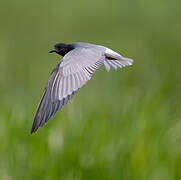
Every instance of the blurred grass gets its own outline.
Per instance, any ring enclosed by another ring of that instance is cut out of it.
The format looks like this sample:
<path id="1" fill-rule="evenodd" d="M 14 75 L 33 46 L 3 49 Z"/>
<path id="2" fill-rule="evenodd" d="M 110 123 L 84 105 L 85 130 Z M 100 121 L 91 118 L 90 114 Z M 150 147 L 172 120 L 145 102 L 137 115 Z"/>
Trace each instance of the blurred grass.
<path id="1" fill-rule="evenodd" d="M 102 1 L 80 1 L 57 1 L 24 1 L 20 0 L 12 1 L 1 0 L 0 17 L 1 22 L 0 35 L 0 79 L 1 85 L 0 92 L 1 96 L 0 107 L 0 180 L 25 179 L 41 179 L 45 180 L 56 179 L 68 180 L 73 179 L 126 179 L 166 180 L 181 179 L 181 90 L 180 69 L 181 65 L 180 36 L 181 29 L 180 18 L 180 1 L 157 0 L 149 1 L 138 0 L 134 1 Z M 107 46 L 136 61 L 134 66 L 120 70 L 106 73 L 103 66 L 94 76 L 92 80 L 84 87 L 78 93 L 45 127 L 32 136 L 29 134 L 33 116 L 35 110 L 51 71 L 60 58 L 56 55 L 50 55 L 46 53 L 58 42 L 75 42 L 77 41 L 90 42 Z"/>

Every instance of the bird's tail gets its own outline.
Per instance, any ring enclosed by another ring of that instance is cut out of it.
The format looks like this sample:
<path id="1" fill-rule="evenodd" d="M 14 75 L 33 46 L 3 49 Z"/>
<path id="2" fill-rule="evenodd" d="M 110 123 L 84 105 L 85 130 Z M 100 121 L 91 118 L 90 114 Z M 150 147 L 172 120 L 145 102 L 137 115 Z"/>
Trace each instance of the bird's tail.
<path id="1" fill-rule="evenodd" d="M 105 52 L 105 57 L 106 57 L 104 61 L 104 65 L 107 71 L 109 71 L 111 67 L 115 69 L 120 68 L 122 68 L 126 66 L 131 66 L 133 64 L 133 60 L 129 58 L 123 57 L 123 56 L 108 48 L 107 48 Z"/>
<path id="2" fill-rule="evenodd" d="M 120 68 L 122 68 L 126 66 L 131 66 L 133 64 L 133 60 L 129 58 L 122 57 L 122 58 L 118 60 L 108 59 L 104 60 L 104 65 L 107 71 L 109 71 L 111 67 L 115 69 Z"/>

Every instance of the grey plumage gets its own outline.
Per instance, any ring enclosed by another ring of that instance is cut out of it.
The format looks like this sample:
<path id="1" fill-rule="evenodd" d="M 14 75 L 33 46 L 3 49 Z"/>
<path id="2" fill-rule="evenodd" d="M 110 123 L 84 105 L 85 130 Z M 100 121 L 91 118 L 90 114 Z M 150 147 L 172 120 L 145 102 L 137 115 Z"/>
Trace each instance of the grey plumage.
<path id="1" fill-rule="evenodd" d="M 62 43 L 59 48 L 56 47 L 60 44 L 55 45 L 55 49 L 50 52 L 55 52 L 59 54 L 64 56 L 62 61 L 59 62 L 52 72 L 42 97 L 35 114 L 31 131 L 31 133 L 35 132 L 39 127 L 41 127 L 58 111 L 69 101 L 82 86 L 86 84 L 87 81 L 91 79 L 91 77 L 96 70 L 103 64 L 108 72 L 111 67 L 115 69 L 124 67 L 132 65 L 133 59 L 126 58 L 115 52 L 110 49 L 103 46 L 86 43 L 75 43 L 70 45 L 65 45 L 62 49 Z M 64 52 L 61 51 L 64 47 Z"/>

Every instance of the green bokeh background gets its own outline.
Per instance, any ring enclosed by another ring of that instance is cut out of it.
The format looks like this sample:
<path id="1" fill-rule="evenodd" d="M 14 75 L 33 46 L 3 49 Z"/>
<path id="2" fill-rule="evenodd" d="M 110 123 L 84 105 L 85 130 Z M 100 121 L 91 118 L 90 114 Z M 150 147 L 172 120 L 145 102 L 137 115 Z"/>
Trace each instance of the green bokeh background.
<path id="1" fill-rule="evenodd" d="M 49 180 L 55 179 L 68 180 L 102 179 L 110 180 L 114 179 L 135 180 L 176 180 L 181 179 L 181 67 L 181 1 L 159 0 L 146 1 L 142 0 L 114 0 L 110 1 L 96 0 L 87 1 L 83 0 L 71 1 L 49 0 L 33 0 L 29 1 L 19 0 L 9 1 L 1 0 L 0 5 L 0 130 L 0 180 L 36 179 Z M 41 129 L 31 136 L 30 131 L 33 116 L 51 71 L 60 59 L 59 55 L 48 53 L 56 42 L 87 42 L 104 45 L 118 51 L 123 55 L 134 59 L 134 66 L 107 73 L 103 67 L 96 73 L 88 84 L 80 90 L 74 98 Z"/>

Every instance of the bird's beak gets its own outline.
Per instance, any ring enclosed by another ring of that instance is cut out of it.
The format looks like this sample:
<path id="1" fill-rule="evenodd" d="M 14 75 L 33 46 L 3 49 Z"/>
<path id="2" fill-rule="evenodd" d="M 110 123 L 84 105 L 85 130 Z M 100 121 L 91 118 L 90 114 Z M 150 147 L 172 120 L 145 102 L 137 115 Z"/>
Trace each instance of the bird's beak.
<path id="1" fill-rule="evenodd" d="M 49 53 L 57 52 L 56 49 L 52 49 L 54 50 L 49 51 Z"/>

